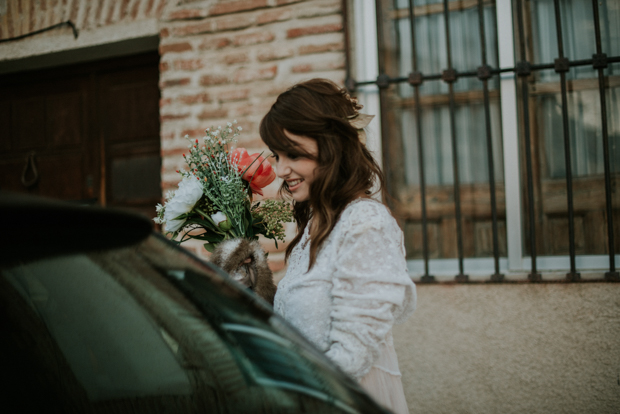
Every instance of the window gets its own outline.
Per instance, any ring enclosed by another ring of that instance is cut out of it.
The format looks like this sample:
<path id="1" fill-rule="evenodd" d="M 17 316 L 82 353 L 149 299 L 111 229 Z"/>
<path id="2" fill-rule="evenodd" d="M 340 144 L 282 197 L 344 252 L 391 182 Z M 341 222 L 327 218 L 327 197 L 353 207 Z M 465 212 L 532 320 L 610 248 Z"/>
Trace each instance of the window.
<path id="1" fill-rule="evenodd" d="M 355 2 L 355 27 L 366 26 L 376 13 L 377 33 L 373 40 L 369 34 L 356 33 L 356 67 L 378 66 L 378 72 L 362 71 L 352 74 L 361 100 L 381 112 L 382 154 L 395 214 L 402 219 L 411 271 L 427 280 L 478 277 L 502 280 L 506 272 L 524 274 L 537 281 L 539 270 L 561 269 L 572 280 L 579 280 L 579 269 L 608 269 L 608 278 L 617 278 L 615 263 L 619 243 L 620 202 L 614 187 L 620 166 L 620 140 L 618 63 L 620 59 L 620 7 L 617 2 L 578 0 L 494 1 L 376 0 L 374 10 L 368 2 Z M 374 39 L 379 54 L 368 53 Z M 600 89 L 606 102 L 602 110 Z M 566 168 L 566 157 L 570 155 L 570 168 Z"/>

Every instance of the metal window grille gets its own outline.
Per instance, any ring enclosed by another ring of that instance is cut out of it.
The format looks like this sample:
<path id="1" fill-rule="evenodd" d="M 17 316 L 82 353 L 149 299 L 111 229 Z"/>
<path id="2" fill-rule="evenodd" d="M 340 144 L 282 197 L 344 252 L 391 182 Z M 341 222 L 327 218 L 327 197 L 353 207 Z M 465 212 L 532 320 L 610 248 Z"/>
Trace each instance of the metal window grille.
<path id="1" fill-rule="evenodd" d="M 580 274 L 576 266 L 575 227 L 572 161 L 567 94 L 567 72 L 574 67 L 589 68 L 598 75 L 598 93 L 600 101 L 600 123 L 602 130 L 607 249 L 608 253 L 608 270 L 605 274 L 605 280 L 620 281 L 620 276 L 616 269 L 612 204 L 612 171 L 610 165 L 610 158 L 608 130 L 608 105 L 606 101 L 606 82 L 605 69 L 620 62 L 620 56 L 608 56 L 602 48 L 599 1 L 595 0 L 591 2 L 593 16 L 592 29 L 595 34 L 596 44 L 590 59 L 571 60 L 565 55 L 562 35 L 563 25 L 560 10 L 563 4 L 558 0 L 554 0 L 554 23 L 557 36 L 557 58 L 550 62 L 533 63 L 526 53 L 527 32 L 524 11 L 527 1 L 517 0 L 512 1 L 518 54 L 517 63 L 512 67 L 493 67 L 489 64 L 484 9 L 489 3 L 482 0 L 472 0 L 478 11 L 478 32 L 481 54 L 477 70 L 456 72 L 452 62 L 450 4 L 448 0 L 432 6 L 443 7 L 443 24 L 445 32 L 446 67 L 439 73 L 421 73 L 417 59 L 416 18 L 416 5 L 413 0 L 408 0 L 408 16 L 411 27 L 411 71 L 408 76 L 390 76 L 386 70 L 385 57 L 388 45 L 385 38 L 386 16 L 390 1 L 377 0 L 376 5 L 379 75 L 376 79 L 365 81 L 352 79 L 347 67 L 346 86 L 352 90 L 361 86 L 374 84 L 379 88 L 381 117 L 385 120 L 389 110 L 389 103 L 385 93 L 391 85 L 410 85 L 413 90 L 413 94 L 417 133 L 419 180 L 421 207 L 424 274 L 421 280 L 425 282 L 435 281 L 429 270 L 429 242 L 424 149 L 424 143 L 421 119 L 420 88 L 429 81 L 442 81 L 448 86 L 452 158 L 454 211 L 456 222 L 456 242 L 458 254 L 458 272 L 454 279 L 459 282 L 465 282 L 469 280 L 464 270 L 463 232 L 457 136 L 455 125 L 456 106 L 454 84 L 460 79 L 477 79 L 482 83 L 485 120 L 490 207 L 492 218 L 492 237 L 494 272 L 491 276 L 491 281 L 500 282 L 505 279 L 500 270 L 500 259 L 497 197 L 490 109 L 489 82 L 503 73 L 514 73 L 521 95 L 518 101 L 522 144 L 525 173 L 526 208 L 530 218 L 528 227 L 524 232 L 527 236 L 525 243 L 531 255 L 531 271 L 528 277 L 530 281 L 541 281 L 542 277 L 537 267 L 537 231 L 534 218 L 535 202 L 534 193 L 530 121 L 528 103 L 528 82 L 534 74 L 546 70 L 552 70 L 560 76 L 562 129 L 563 135 L 570 271 L 565 275 L 568 281 L 580 281 Z M 389 152 L 385 143 L 388 136 L 387 122 L 382 122 L 384 167 L 390 167 Z M 388 173 L 388 189 L 393 192 L 393 184 Z"/>

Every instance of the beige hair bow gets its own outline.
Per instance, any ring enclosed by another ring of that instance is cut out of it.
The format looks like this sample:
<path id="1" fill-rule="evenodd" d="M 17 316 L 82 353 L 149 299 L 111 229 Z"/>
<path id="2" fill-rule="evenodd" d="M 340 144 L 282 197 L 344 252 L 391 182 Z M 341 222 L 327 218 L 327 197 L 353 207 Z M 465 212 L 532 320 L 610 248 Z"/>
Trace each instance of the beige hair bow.
<path id="1" fill-rule="evenodd" d="M 375 116 L 361 113 L 357 113 L 348 117 L 350 125 L 357 129 L 359 138 L 362 143 L 366 145 L 366 134 L 364 130 Z"/>

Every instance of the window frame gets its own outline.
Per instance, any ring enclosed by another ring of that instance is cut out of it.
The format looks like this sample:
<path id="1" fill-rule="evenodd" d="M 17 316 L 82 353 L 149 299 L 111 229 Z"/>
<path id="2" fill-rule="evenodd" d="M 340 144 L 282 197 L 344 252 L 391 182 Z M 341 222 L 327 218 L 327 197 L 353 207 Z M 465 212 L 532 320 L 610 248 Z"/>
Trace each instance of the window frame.
<path id="1" fill-rule="evenodd" d="M 532 257 L 524 253 L 524 213 L 521 156 L 519 133 L 521 129 L 518 111 L 517 75 L 513 70 L 499 73 L 500 109 L 503 156 L 503 166 L 505 195 L 507 256 L 499 259 L 500 271 L 511 280 L 527 280 L 532 268 Z M 353 34 L 355 41 L 355 55 L 351 63 L 355 70 L 355 77 L 360 85 L 356 90 L 359 99 L 369 114 L 380 114 L 379 88 L 376 83 L 379 73 L 378 48 L 375 0 L 353 0 Z M 517 42 L 514 25 L 512 0 L 495 0 L 495 18 L 503 23 L 497 25 L 498 59 L 500 68 L 515 68 L 515 46 Z M 536 270 L 545 273 L 544 280 L 566 279 L 566 273 L 570 268 L 570 256 L 544 256 L 536 255 Z M 609 265 L 609 254 L 599 255 L 575 255 L 576 266 L 584 280 L 593 279 L 599 280 Z M 470 281 L 487 281 L 494 272 L 494 257 L 486 258 L 463 258 L 463 264 Z M 430 274 L 434 276 L 436 281 L 445 282 L 454 280 L 454 275 L 458 273 L 458 259 L 428 259 Z M 375 155 L 378 161 L 382 161 L 383 138 L 381 134 L 381 119 L 370 129 L 368 147 Z M 412 277 L 418 278 L 424 275 L 425 264 L 423 259 L 408 260 L 409 271 Z M 620 255 L 615 254 L 615 260 L 620 262 Z"/>

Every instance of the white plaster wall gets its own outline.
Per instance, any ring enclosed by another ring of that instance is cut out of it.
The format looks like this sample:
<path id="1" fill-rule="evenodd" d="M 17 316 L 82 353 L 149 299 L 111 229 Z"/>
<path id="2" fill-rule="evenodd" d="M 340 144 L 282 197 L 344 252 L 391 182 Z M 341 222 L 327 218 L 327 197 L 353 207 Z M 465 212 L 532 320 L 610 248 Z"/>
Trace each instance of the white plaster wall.
<path id="1" fill-rule="evenodd" d="M 602 283 L 557 284 L 418 285 L 418 308 L 410 320 L 394 329 L 395 340 L 407 398 L 411 413 L 620 413 L 620 284 Z"/>

